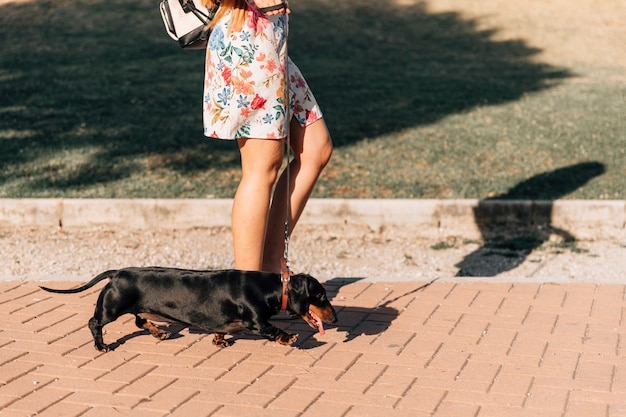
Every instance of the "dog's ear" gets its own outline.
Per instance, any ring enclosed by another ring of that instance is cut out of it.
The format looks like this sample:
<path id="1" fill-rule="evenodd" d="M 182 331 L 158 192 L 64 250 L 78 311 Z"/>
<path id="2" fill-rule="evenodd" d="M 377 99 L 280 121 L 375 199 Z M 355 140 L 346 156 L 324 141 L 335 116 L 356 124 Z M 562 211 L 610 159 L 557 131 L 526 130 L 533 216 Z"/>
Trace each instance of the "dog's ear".
<path id="1" fill-rule="evenodd" d="M 308 277 L 303 274 L 298 274 L 291 277 L 290 280 L 287 291 L 288 297 L 288 306 L 293 312 L 301 316 L 307 314 L 309 307 L 309 300 Z"/>

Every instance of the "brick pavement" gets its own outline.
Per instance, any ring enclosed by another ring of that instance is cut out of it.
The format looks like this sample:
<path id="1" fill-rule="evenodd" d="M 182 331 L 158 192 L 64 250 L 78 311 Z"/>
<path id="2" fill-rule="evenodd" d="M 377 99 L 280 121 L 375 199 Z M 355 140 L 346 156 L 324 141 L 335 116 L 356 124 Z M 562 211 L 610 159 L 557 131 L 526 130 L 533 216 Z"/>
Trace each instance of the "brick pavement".
<path id="1" fill-rule="evenodd" d="M 50 294 L 39 290 L 35 282 L 0 282 L 0 416 L 174 416 L 326 416 L 451 416 L 456 417 L 521 416 L 626 416 L 625 286 L 608 284 L 535 284 L 479 282 L 381 283 L 336 279 L 325 283 L 340 316 L 339 324 L 330 327 L 322 338 L 300 321 L 280 320 L 277 325 L 300 332 L 300 348 L 286 348 L 250 335 L 236 336 L 234 346 L 221 350 L 211 345 L 212 336 L 194 329 L 176 327 L 179 337 L 161 342 L 134 327 L 134 319 L 129 315 L 105 327 L 105 341 L 116 345 L 115 351 L 104 354 L 95 351 L 86 325 L 101 285 L 86 293 L 71 295 Z M 56 282 L 54 287 L 73 287 L 76 282 Z"/>

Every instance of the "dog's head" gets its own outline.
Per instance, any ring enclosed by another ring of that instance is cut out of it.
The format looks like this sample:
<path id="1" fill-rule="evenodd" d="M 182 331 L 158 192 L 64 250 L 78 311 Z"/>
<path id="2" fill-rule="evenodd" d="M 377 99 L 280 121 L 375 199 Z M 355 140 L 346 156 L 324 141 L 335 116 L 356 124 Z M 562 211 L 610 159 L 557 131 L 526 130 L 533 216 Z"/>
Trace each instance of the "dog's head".
<path id="1" fill-rule="evenodd" d="M 287 292 L 288 296 L 288 310 L 304 319 L 311 327 L 319 330 L 322 335 L 324 334 L 322 322 L 329 323 L 333 323 L 337 322 L 337 318 L 335 310 L 328 300 L 325 289 L 318 280 L 307 274 L 298 274 L 291 277 Z"/>

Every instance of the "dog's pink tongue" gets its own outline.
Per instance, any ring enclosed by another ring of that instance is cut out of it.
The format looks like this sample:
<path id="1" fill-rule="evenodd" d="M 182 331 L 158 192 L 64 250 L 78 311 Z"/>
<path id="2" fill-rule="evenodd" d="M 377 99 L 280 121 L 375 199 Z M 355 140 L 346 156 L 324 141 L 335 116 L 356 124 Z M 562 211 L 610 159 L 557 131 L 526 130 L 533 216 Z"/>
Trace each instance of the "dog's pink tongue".
<path id="1" fill-rule="evenodd" d="M 325 335 L 325 331 L 324 329 L 322 320 L 316 315 L 311 311 L 309 311 L 309 313 L 313 318 L 317 326 L 319 332 L 321 336 L 324 336 Z"/>

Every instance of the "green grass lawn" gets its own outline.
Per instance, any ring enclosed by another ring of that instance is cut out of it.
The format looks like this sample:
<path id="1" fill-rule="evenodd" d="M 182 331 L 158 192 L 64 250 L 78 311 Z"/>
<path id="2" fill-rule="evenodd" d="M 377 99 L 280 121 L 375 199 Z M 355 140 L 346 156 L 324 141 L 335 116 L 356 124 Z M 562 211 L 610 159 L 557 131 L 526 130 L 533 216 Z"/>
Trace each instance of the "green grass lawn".
<path id="1" fill-rule="evenodd" d="M 615 3 L 599 12 L 617 19 L 595 29 L 589 26 L 591 6 L 570 9 L 566 19 L 556 14 L 544 17 L 529 6 L 492 12 L 487 0 L 461 1 L 447 9 L 438 2 L 293 0 L 289 52 L 307 78 L 321 104 L 336 146 L 333 158 L 318 185 L 314 197 L 385 198 L 530 198 L 625 199 L 626 185 L 626 67 L 624 42 L 614 41 L 622 32 L 619 16 L 626 16 L 626 5 Z M 156 0 L 35 0 L 16 3 L 0 0 L 0 197 L 151 197 L 174 198 L 233 197 L 240 176 L 238 152 L 234 143 L 205 139 L 202 134 L 201 106 L 204 57 L 201 51 L 183 51 L 164 33 Z M 576 44 L 595 40 L 602 53 Z"/>

